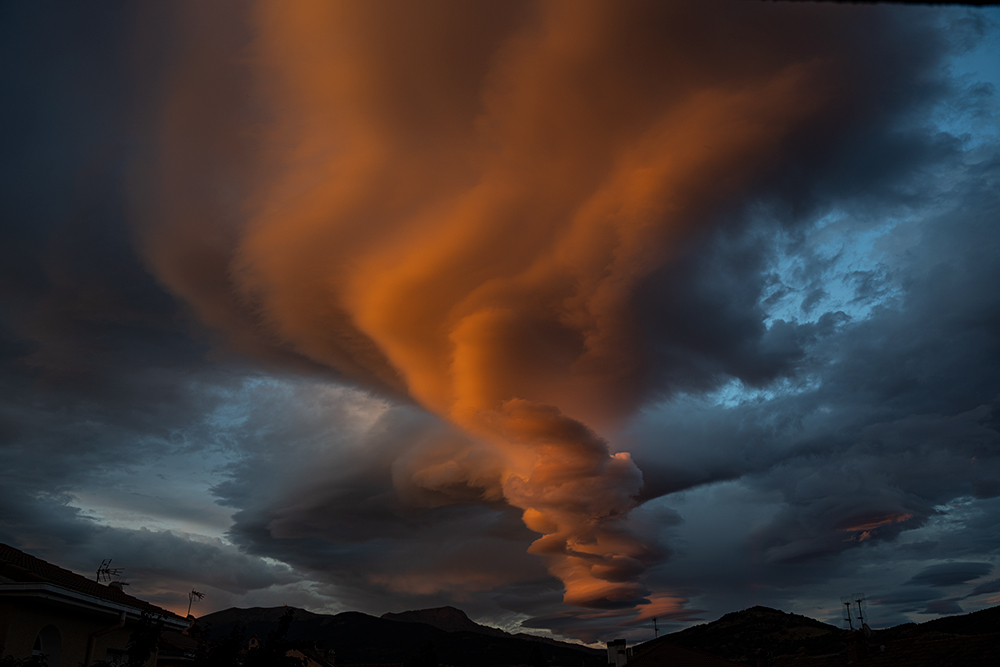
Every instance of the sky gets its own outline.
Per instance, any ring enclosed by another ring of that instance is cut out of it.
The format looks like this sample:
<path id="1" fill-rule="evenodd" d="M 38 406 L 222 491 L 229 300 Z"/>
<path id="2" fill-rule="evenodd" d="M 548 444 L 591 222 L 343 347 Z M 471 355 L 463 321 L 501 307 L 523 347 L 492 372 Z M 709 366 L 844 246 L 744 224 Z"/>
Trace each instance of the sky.
<path id="1" fill-rule="evenodd" d="M 760 604 L 841 625 L 841 597 L 862 593 L 873 628 L 1000 605 L 1000 106 L 1000 12 L 997 8 L 761 2 L 259 2 L 250 3 L 3 3 L 0 18 L 0 541 L 89 576 L 106 557 L 125 571 L 131 593 L 183 614 L 192 588 L 204 593 L 191 612 L 288 604 L 318 612 L 385 613 L 453 604 L 481 623 L 586 642 L 651 639 L 654 616 L 662 633 Z"/>

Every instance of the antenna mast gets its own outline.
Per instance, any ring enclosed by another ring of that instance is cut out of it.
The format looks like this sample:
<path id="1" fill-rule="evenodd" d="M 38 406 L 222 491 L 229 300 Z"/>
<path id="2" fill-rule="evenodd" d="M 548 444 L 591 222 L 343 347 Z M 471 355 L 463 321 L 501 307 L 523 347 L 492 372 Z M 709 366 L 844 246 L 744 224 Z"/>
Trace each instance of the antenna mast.
<path id="1" fill-rule="evenodd" d="M 123 568 L 110 568 L 111 558 L 107 559 L 103 560 L 96 573 L 95 581 L 102 583 L 111 583 L 120 580 L 120 576 L 123 572 Z M 126 585 L 123 581 L 121 585 Z"/>
<path id="2" fill-rule="evenodd" d="M 656 617 L 653 617 L 654 631 L 654 639 L 658 637 L 658 632 L 657 621 Z"/>
<path id="3" fill-rule="evenodd" d="M 189 605 L 187 613 L 187 616 L 190 616 L 191 609 L 193 601 L 196 598 L 200 600 L 204 598 L 204 594 L 193 589 L 189 592 Z"/>
<path id="4" fill-rule="evenodd" d="M 853 621 L 851 611 L 851 601 L 849 597 L 845 598 L 842 598 L 842 603 L 844 606 L 844 620 L 848 623 L 849 629 L 853 631 Z"/>

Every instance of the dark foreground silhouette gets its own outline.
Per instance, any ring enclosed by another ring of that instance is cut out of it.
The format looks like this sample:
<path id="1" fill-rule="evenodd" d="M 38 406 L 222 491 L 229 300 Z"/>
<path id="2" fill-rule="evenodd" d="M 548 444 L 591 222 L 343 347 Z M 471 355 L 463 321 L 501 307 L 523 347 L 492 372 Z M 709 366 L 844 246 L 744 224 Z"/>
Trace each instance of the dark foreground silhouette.
<path id="1" fill-rule="evenodd" d="M 336 666 L 369 664 L 432 667 L 447 665 L 457 667 L 504 667 L 509 665 L 540 666 L 605 667 L 606 652 L 573 644 L 532 638 L 526 635 L 515 635 L 473 623 L 462 611 L 452 608 L 401 613 L 406 619 L 379 618 L 358 612 L 346 612 L 334 615 L 316 614 L 296 608 L 287 632 L 287 639 L 294 644 L 304 643 L 335 651 Z M 264 637 L 274 628 L 288 607 L 272 608 L 230 609 L 207 615 L 199 619 L 198 623 L 211 641 L 223 641 L 238 625 L 246 637 Z"/>
<path id="2" fill-rule="evenodd" d="M 702 651 L 746 665 L 774 667 L 828 667 L 852 664 L 876 667 L 941 667 L 951 665 L 967 667 L 995 667 L 1000 664 L 1000 606 L 965 615 L 945 617 L 919 624 L 911 623 L 871 632 L 870 636 L 857 632 L 851 632 L 810 618 L 765 607 L 754 607 L 743 611 L 730 613 L 713 622 L 694 626 L 635 647 L 634 653 L 637 657 L 659 642 L 667 642 Z"/>
<path id="3" fill-rule="evenodd" d="M 753 667 L 822 667 L 853 664 L 876 667 L 961 665 L 972 667 L 1000 665 L 1000 607 L 916 624 L 911 623 L 873 632 L 867 637 L 803 616 L 764 607 L 754 607 L 634 646 L 630 663 L 649 662 L 660 645 L 673 644 Z M 421 667 L 451 666 L 456 667 L 559 667 L 605 667 L 607 652 L 522 634 L 514 635 L 472 622 L 461 610 L 446 607 L 376 617 L 352 611 L 330 616 L 295 609 L 286 637 L 294 643 L 334 650 L 337 665 L 389 665 Z M 223 641 L 237 629 L 245 637 L 267 637 L 290 608 L 229 609 L 204 616 L 197 622 L 209 641 Z"/>

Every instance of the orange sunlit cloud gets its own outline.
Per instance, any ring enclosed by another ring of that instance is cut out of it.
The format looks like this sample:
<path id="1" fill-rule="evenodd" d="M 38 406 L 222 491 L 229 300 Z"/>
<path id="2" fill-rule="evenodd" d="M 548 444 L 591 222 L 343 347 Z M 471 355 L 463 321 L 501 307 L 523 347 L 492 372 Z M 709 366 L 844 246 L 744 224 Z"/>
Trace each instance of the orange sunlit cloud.
<path id="1" fill-rule="evenodd" d="M 686 618 L 695 614 L 696 610 L 685 609 L 685 605 L 688 601 L 686 598 L 664 594 L 655 594 L 650 597 L 650 603 L 639 607 L 639 614 L 634 618 L 622 624 L 625 625 L 633 625 L 642 623 L 655 618 L 664 620 L 674 618 Z"/>
<path id="2" fill-rule="evenodd" d="M 595 607 L 631 607 L 650 600 L 640 578 L 652 552 L 623 523 L 642 487 L 642 475 L 627 453 L 614 453 L 607 439 L 645 397 L 649 381 L 629 300 L 641 281 L 670 260 L 673 246 L 706 225 L 716 205 L 737 194 L 774 161 L 799 126 L 831 99 L 823 61 L 784 63 L 762 51 L 745 56 L 740 71 L 712 72 L 712 65 L 684 58 L 687 42 L 645 27 L 649 12 L 666 24 L 710 20 L 706 13 L 681 6 L 567 2 L 419 5 L 262 1 L 248 20 L 254 34 L 243 62 L 251 108 L 235 118 L 239 94 L 213 91 L 211 70 L 235 66 L 205 45 L 179 65 L 163 120 L 159 170 L 164 209 L 142 232 L 146 256 L 160 279 L 241 349 L 330 368 L 367 387 L 414 401 L 470 434 L 475 444 L 442 443 L 440 456 L 425 450 L 393 468 L 399 486 L 504 502 L 523 511 L 525 526 L 540 535 L 530 548 L 564 584 L 567 604 Z M 228 119 L 218 136 L 205 130 L 218 115 Z M 390 585 L 421 591 L 426 585 L 408 580 Z M 658 598 L 646 611 L 674 603 Z"/>
<path id="3" fill-rule="evenodd" d="M 837 529 L 842 532 L 870 531 L 882 526 L 903 522 L 913 518 L 912 513 L 893 513 L 870 518 L 858 524 L 840 528 Z"/>
<path id="4" fill-rule="evenodd" d="M 860 523 L 854 524 L 836 529 L 841 532 L 854 532 L 856 534 L 846 539 L 849 541 L 864 542 L 874 538 L 878 533 L 881 527 L 903 522 L 913 518 L 913 514 L 909 513 L 891 513 L 870 517 L 864 520 Z"/>

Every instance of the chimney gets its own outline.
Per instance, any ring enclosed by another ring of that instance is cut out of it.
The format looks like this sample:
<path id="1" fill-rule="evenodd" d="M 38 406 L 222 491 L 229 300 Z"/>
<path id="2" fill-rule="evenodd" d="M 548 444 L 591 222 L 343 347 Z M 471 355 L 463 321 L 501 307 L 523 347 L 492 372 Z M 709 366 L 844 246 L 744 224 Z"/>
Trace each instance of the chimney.
<path id="1" fill-rule="evenodd" d="M 124 583 L 120 581 L 113 581 L 108 584 L 108 588 L 112 588 L 123 592 L 124 588 Z"/>
<path id="2" fill-rule="evenodd" d="M 628 660 L 628 653 L 626 647 L 626 639 L 616 639 L 607 643 L 608 657 L 608 667 L 622 667 L 626 665 Z"/>

